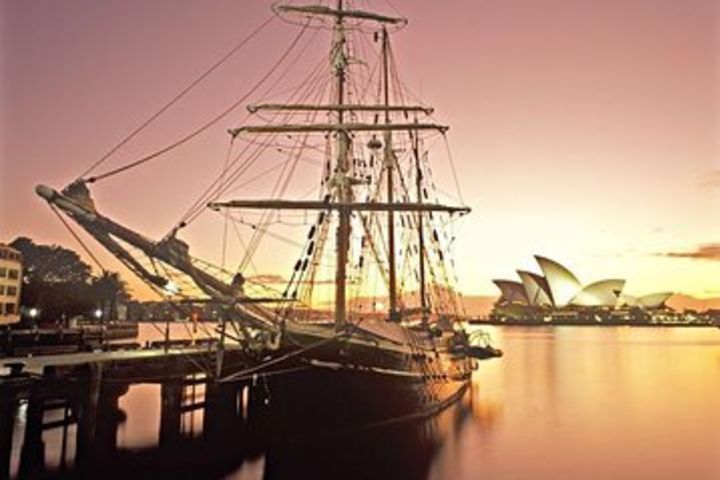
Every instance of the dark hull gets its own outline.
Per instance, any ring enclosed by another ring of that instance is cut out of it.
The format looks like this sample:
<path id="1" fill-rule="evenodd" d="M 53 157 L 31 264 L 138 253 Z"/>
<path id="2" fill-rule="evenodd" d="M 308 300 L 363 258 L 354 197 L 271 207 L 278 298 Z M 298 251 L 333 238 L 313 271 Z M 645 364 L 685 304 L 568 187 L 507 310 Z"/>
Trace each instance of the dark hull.
<path id="1" fill-rule="evenodd" d="M 442 410 L 461 397 L 468 387 L 474 361 L 466 356 L 439 351 L 403 348 L 388 348 L 347 340 L 331 340 L 319 347 L 303 352 L 302 346 L 318 344 L 318 336 L 303 338 L 292 347 L 285 347 L 285 354 L 293 355 L 292 361 L 275 370 L 275 374 L 266 376 L 268 403 L 272 418 L 271 428 L 283 438 L 297 438 L 314 435 L 363 429 L 430 416 Z"/>

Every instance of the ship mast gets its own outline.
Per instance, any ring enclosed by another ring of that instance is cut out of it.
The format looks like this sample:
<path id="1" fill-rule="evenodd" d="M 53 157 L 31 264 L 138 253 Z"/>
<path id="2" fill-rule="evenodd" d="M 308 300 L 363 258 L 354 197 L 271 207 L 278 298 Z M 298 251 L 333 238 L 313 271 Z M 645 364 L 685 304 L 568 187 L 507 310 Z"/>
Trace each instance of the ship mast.
<path id="1" fill-rule="evenodd" d="M 398 321 L 397 294 L 396 252 L 395 237 L 394 212 L 390 209 L 387 214 L 388 243 L 389 295 L 389 317 L 391 321 Z M 384 134 L 384 159 L 387 175 L 387 203 L 391 205 L 394 201 L 394 160 L 392 146 L 392 130 L 386 130 Z M 388 63 L 388 36 L 387 29 L 383 25 L 382 32 L 383 89 L 385 112 L 385 124 L 390 125 L 389 77 L 388 72 L 389 68 Z"/>
<path id="2" fill-rule="evenodd" d="M 233 208 L 241 209 L 314 210 L 330 214 L 337 211 L 335 285 L 335 329 L 343 329 L 347 321 L 347 274 L 350 245 L 352 212 L 387 212 L 389 285 L 389 320 L 400 321 L 397 292 L 395 212 L 418 212 L 418 232 L 420 247 L 420 290 L 423 321 L 427 321 L 427 306 L 430 300 L 426 292 L 425 264 L 427 260 L 423 236 L 423 213 L 435 212 L 451 215 L 468 213 L 470 208 L 423 201 L 419 132 L 424 131 L 446 132 L 448 126 L 426 122 L 392 121 L 392 113 L 431 115 L 433 109 L 418 105 L 390 105 L 390 45 L 387 25 L 401 27 L 407 23 L 406 19 L 346 8 L 342 0 L 337 0 L 337 8 L 321 5 L 280 5 L 272 7 L 276 12 L 312 17 L 332 18 L 333 34 L 330 67 L 334 87 L 331 101 L 325 104 L 287 103 L 264 103 L 248 107 L 249 111 L 330 112 L 331 122 L 315 123 L 314 118 L 298 123 L 247 125 L 229 129 L 230 136 L 288 134 L 301 133 L 331 135 L 334 143 L 328 155 L 334 158 L 334 171 L 325 197 L 320 201 L 281 199 L 212 201 L 206 205 L 215 210 Z M 190 256 L 188 245 L 176 238 L 177 228 L 162 240 L 154 241 L 98 213 L 85 184 L 90 179 L 77 181 L 60 192 L 41 185 L 36 192 L 55 208 L 71 218 L 133 272 L 155 289 L 179 292 L 172 278 L 183 278 L 189 285 L 214 301 L 230 306 L 233 317 L 254 328 L 276 332 L 278 327 L 277 316 L 260 309 L 259 305 L 274 302 L 294 302 L 296 297 L 284 298 L 239 295 L 236 286 L 221 277 L 224 272 L 211 270 L 212 266 Z M 360 22 L 379 22 L 382 26 L 382 79 L 383 101 L 368 105 L 348 102 L 350 84 L 348 80 L 349 64 L 347 36 Z M 355 201 L 350 156 L 355 132 L 382 133 L 384 138 L 383 166 L 387 171 L 387 201 Z M 394 182 L 404 180 L 393 147 L 394 131 L 411 133 L 416 165 L 417 202 L 394 198 Z M 93 179 L 98 179 L 133 167 L 154 157 L 157 153 Z M 375 112 L 374 121 L 357 121 L 357 112 Z M 258 304 L 258 311 L 250 308 L 250 304 Z M 384 120 L 380 123 L 378 115 L 384 113 Z"/>
<path id="3" fill-rule="evenodd" d="M 419 257 L 419 284 L 420 303 L 422 314 L 422 322 L 426 327 L 428 323 L 427 300 L 426 295 L 425 249 L 425 245 L 423 227 L 423 212 L 419 210 L 417 222 L 418 237 Z M 412 147 L 416 170 L 416 184 L 417 204 L 422 205 L 422 173 L 420 159 L 420 149 L 418 133 L 415 130 L 412 135 Z"/>
<path id="4" fill-rule="evenodd" d="M 351 231 L 350 220 L 350 211 L 345 208 L 338 211 L 339 219 L 336 241 L 335 320 L 336 329 L 342 328 L 346 321 L 346 299 L 347 265 Z M 336 148 L 337 158 L 335 180 L 335 187 L 338 200 L 342 203 L 349 203 L 353 199 L 348 174 L 349 166 L 348 155 L 350 144 L 350 138 L 348 132 L 342 129 L 344 121 L 344 110 L 340 107 L 337 111 L 337 124 L 342 128 L 336 131 Z M 338 0 L 337 7 L 338 14 L 335 21 L 333 34 L 332 59 L 336 80 L 336 104 L 341 107 L 344 105 L 345 75 L 347 60 L 345 53 L 345 30 L 343 16 L 343 0 Z"/>
<path id="5" fill-rule="evenodd" d="M 394 191 L 397 163 L 393 146 L 393 132 L 409 132 L 415 139 L 414 143 L 417 166 L 419 171 L 419 156 L 417 138 L 419 132 L 429 130 L 446 132 L 447 126 L 431 123 L 405 122 L 393 123 L 391 114 L 395 112 L 431 115 L 433 109 L 421 106 L 390 105 L 390 49 L 387 25 L 405 25 L 407 20 L 359 10 L 348 9 L 338 0 L 335 8 L 319 5 L 285 5 L 275 7 L 278 12 L 333 18 L 333 38 L 330 58 L 334 81 L 334 97 L 330 103 L 317 105 L 300 103 L 283 104 L 267 103 L 248 106 L 250 113 L 261 111 L 332 112 L 334 121 L 329 123 L 294 123 L 267 125 L 247 125 L 227 130 L 234 137 L 243 134 L 320 133 L 333 135 L 335 144 L 332 155 L 336 161 L 330 184 L 332 195 L 323 201 L 287 200 L 235 200 L 208 203 L 209 208 L 280 209 L 293 209 L 337 211 L 335 285 L 335 325 L 339 330 L 347 321 L 347 275 L 351 230 L 351 214 L 355 211 L 387 212 L 389 321 L 399 321 L 396 251 L 395 212 L 426 212 L 467 213 L 469 208 L 422 203 L 420 179 L 418 182 L 418 202 L 396 201 Z M 368 105 L 346 103 L 348 55 L 346 46 L 347 20 L 374 20 L 382 25 L 381 65 L 383 101 L 378 104 Z M 386 174 L 386 202 L 355 202 L 352 189 L 353 180 L 350 176 L 350 155 L 352 136 L 357 132 L 383 133 L 383 167 Z M 348 117 L 353 112 L 375 112 L 384 114 L 382 123 L 374 122 L 363 123 Z M 425 290 L 425 264 L 421 258 L 421 293 L 423 310 L 427 309 Z M 420 220 L 418 234 L 422 237 L 422 220 Z M 421 238 L 421 250 L 424 254 L 424 242 Z"/>

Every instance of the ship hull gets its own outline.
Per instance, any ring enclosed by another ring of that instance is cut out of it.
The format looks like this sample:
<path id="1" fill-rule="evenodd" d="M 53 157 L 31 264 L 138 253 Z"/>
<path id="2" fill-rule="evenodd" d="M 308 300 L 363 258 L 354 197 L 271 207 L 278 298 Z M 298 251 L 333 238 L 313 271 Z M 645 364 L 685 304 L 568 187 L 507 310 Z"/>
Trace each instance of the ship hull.
<path id="1" fill-rule="evenodd" d="M 296 337 L 293 347 L 286 347 L 280 350 L 292 359 L 265 377 L 267 403 L 270 413 L 272 431 L 286 439 L 364 429 L 431 416 L 447 407 L 462 396 L 469 386 L 473 363 L 468 357 L 447 352 L 417 348 L 388 348 L 347 340 L 331 339 L 317 348 L 307 348 L 318 344 L 318 337 L 307 337 L 298 342 Z"/>

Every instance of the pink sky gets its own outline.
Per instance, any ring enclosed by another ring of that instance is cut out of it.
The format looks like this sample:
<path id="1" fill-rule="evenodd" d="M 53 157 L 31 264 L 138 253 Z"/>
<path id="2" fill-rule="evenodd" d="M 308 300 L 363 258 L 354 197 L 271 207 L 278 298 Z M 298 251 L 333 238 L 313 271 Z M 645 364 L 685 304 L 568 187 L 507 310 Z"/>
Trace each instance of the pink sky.
<path id="1" fill-rule="evenodd" d="M 626 0 L 378 1 L 356 4 L 409 17 L 410 25 L 394 37 L 394 49 L 406 83 L 451 126 L 449 135 L 466 202 L 474 212 L 460 227 L 456 246 L 461 282 L 469 294 L 494 294 L 491 278 L 513 277 L 515 268 L 532 268 L 532 254 L 543 254 L 565 263 L 587 282 L 606 277 L 627 278 L 631 294 L 670 289 L 704 297 L 720 295 L 720 233 L 720 14 L 717 0 Z M 270 1 L 162 1 L 28 0 L 2 3 L 0 208 L 0 242 L 22 235 L 75 248 L 75 243 L 32 189 L 38 182 L 63 187 L 270 15 Z M 93 187 L 101 210 L 151 236 L 162 236 L 221 168 L 228 140 L 225 129 L 240 122 L 243 112 L 237 112 L 190 146 L 139 171 Z M 131 144 L 109 164 L 117 166 L 162 146 L 198 125 L 243 94 L 278 57 L 296 33 L 296 28 L 276 21 L 206 86 Z M 198 231 L 187 239 L 209 250 L 212 242 Z M 442 163 L 435 170 L 449 186 L 449 169 Z M 293 257 L 275 273 L 291 268 Z"/>

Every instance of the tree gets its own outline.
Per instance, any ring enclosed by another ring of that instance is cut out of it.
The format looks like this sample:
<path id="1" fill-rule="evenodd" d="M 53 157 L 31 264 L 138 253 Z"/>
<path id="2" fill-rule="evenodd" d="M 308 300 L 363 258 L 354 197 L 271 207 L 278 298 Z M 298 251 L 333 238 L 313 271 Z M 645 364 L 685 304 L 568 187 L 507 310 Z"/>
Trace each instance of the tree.
<path id="1" fill-rule="evenodd" d="M 118 273 L 114 272 L 105 271 L 98 277 L 94 277 L 91 284 L 93 297 L 103 311 L 105 316 L 109 318 L 115 318 L 117 314 L 117 305 L 118 301 L 122 301 L 129 300 L 130 297 L 127 291 L 127 284 L 120 277 Z"/>
<path id="2" fill-rule="evenodd" d="M 57 245 L 37 245 L 30 239 L 26 237 L 18 237 L 9 245 L 21 252 L 23 256 L 24 275 L 32 280 L 47 283 L 59 283 L 76 284 L 89 283 L 91 275 L 91 267 L 81 260 L 78 254 L 73 251 Z"/>
<path id="3" fill-rule="evenodd" d="M 40 312 L 39 321 L 46 323 L 56 323 L 62 319 L 86 314 L 101 306 L 110 316 L 114 315 L 117 301 L 128 298 L 126 286 L 117 273 L 105 272 L 99 277 L 93 277 L 90 266 L 83 262 L 76 252 L 57 245 L 40 245 L 25 237 L 18 237 L 9 245 L 20 251 L 23 257 L 23 284 L 21 292 L 21 304 L 26 307 L 37 307 Z"/>

